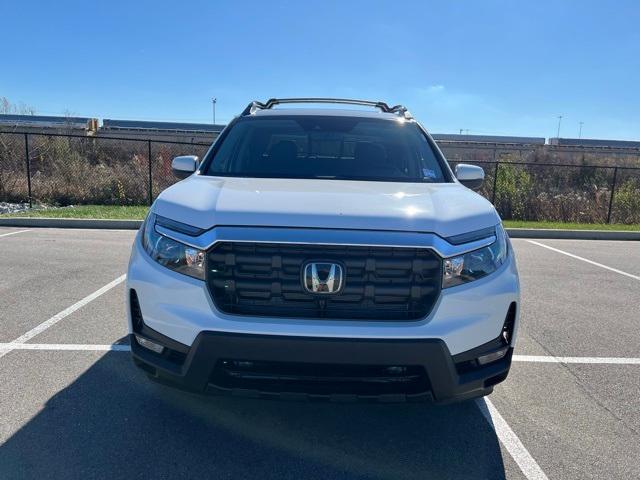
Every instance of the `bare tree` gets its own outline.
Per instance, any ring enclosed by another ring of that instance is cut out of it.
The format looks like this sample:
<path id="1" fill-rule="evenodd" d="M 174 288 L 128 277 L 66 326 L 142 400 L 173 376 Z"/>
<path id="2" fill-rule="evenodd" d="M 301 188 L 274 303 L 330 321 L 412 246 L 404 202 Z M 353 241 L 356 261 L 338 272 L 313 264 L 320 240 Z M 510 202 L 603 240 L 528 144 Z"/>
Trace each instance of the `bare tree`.
<path id="1" fill-rule="evenodd" d="M 0 113 L 5 114 L 11 113 L 11 110 L 12 106 L 8 99 L 5 97 L 0 97 Z"/>
<path id="2" fill-rule="evenodd" d="M 4 97 L 0 97 L 0 114 L 10 114 L 31 115 L 35 115 L 36 111 L 34 108 L 21 102 L 18 104 L 12 104 L 9 99 L 3 96 Z"/>

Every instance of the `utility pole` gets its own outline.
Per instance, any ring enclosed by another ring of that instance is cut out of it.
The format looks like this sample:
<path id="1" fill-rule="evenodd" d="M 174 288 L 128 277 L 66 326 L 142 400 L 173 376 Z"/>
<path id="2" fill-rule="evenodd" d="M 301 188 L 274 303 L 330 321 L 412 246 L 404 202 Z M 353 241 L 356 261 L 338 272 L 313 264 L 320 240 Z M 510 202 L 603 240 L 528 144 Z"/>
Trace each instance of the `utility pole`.
<path id="1" fill-rule="evenodd" d="M 578 138 L 581 139 L 581 137 L 582 127 L 584 122 L 580 121 L 579 124 L 579 134 Z"/>
<path id="2" fill-rule="evenodd" d="M 217 99 L 216 97 L 212 97 L 212 101 L 213 119 L 213 123 L 215 126 L 216 122 L 216 107 Z"/>
<path id="3" fill-rule="evenodd" d="M 560 137 L 560 133 L 561 121 L 563 117 L 562 115 L 559 115 L 558 118 L 557 136 L 558 139 Z"/>

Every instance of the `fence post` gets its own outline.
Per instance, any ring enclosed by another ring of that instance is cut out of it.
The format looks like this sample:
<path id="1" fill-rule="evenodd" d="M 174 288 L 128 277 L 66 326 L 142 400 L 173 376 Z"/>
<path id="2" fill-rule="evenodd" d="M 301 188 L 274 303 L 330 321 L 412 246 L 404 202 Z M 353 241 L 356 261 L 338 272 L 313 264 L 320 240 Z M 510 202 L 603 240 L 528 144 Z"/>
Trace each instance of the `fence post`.
<path id="1" fill-rule="evenodd" d="M 618 167 L 614 167 L 614 172 L 611 189 L 609 206 L 608 211 L 607 219 L 607 223 L 610 224 L 611 222 L 612 207 L 614 198 L 614 193 L 616 185 L 617 177 Z"/>
<path id="2" fill-rule="evenodd" d="M 151 140 L 147 140 L 148 146 L 148 203 L 150 207 L 153 202 L 153 193 L 152 170 L 152 159 L 151 144 Z"/>
<path id="3" fill-rule="evenodd" d="M 496 162 L 495 166 L 494 179 L 492 195 L 492 203 L 495 207 L 496 192 L 498 176 L 500 162 Z"/>
<path id="4" fill-rule="evenodd" d="M 32 201 L 32 193 L 31 176 L 30 159 L 28 139 L 28 134 L 24 132 L 25 152 L 25 156 L 27 176 L 28 196 L 29 204 L 29 208 L 33 208 Z"/>

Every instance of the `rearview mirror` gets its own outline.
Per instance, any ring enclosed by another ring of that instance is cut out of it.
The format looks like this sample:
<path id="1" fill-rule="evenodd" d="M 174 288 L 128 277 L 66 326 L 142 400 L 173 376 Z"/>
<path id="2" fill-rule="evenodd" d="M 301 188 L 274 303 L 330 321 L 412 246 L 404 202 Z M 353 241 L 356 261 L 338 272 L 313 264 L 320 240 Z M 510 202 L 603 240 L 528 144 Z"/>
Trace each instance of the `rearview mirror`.
<path id="1" fill-rule="evenodd" d="M 467 164 L 458 164 L 455 168 L 455 177 L 466 187 L 476 191 L 479 190 L 483 183 L 485 174 L 483 169 L 478 166 Z"/>
<path id="2" fill-rule="evenodd" d="M 172 161 L 172 170 L 175 176 L 182 179 L 188 177 L 196 171 L 198 167 L 198 162 L 199 158 L 194 155 L 176 156 Z"/>

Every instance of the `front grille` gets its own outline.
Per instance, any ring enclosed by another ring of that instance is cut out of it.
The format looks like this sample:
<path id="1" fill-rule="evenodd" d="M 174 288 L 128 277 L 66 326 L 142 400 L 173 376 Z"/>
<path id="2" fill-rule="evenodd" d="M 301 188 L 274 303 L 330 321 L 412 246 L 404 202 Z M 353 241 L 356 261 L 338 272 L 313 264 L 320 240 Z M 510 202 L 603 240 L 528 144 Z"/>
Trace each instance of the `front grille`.
<path id="1" fill-rule="evenodd" d="M 274 393 L 278 392 L 301 393 L 312 395 L 388 395 L 395 394 L 414 395 L 430 391 L 430 383 L 424 367 L 418 366 L 350 365 L 293 363 L 285 362 L 262 362 L 227 359 L 218 361 L 210 378 L 210 383 L 221 388 L 247 390 Z"/>
<path id="2" fill-rule="evenodd" d="M 222 311 L 230 314 L 285 317 L 374 320 L 416 320 L 428 315 L 436 301 L 441 287 L 441 259 L 430 249 L 379 247 L 222 242 L 215 245 L 207 254 L 207 282 L 215 304 Z M 303 265 L 310 260 L 339 263 L 345 267 L 344 286 L 338 294 L 318 295 L 306 291 L 301 280 Z"/>

